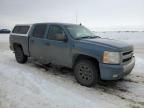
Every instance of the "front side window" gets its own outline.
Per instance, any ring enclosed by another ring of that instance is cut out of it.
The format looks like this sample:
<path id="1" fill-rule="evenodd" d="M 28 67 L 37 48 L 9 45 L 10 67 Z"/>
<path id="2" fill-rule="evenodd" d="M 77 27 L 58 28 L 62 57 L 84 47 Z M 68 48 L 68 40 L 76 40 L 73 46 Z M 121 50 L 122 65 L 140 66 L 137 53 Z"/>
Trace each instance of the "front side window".
<path id="1" fill-rule="evenodd" d="M 46 31 L 47 25 L 45 24 L 38 24 L 37 26 L 36 24 L 32 33 L 32 36 L 35 37 L 40 38 L 44 38 L 45 33 Z"/>
<path id="2" fill-rule="evenodd" d="M 92 38 L 96 36 L 89 30 L 83 26 L 79 25 L 67 25 L 65 26 L 66 28 L 70 33 L 74 39 L 88 38 Z"/>
<path id="3" fill-rule="evenodd" d="M 63 28 L 62 28 L 59 26 L 55 25 L 51 25 L 49 28 L 48 33 L 48 39 L 53 40 L 59 40 L 57 38 L 58 34 L 60 36 L 64 36 L 65 33 L 64 32 Z"/>

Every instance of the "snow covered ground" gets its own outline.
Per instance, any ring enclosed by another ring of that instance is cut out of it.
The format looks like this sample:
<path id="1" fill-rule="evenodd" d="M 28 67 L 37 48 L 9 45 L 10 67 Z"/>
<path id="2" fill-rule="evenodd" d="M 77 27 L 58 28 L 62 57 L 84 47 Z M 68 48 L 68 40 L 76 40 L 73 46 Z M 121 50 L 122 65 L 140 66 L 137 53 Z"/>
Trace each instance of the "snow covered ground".
<path id="1" fill-rule="evenodd" d="M 134 69 L 131 74 L 124 78 L 123 80 L 115 82 L 111 81 L 105 82 L 101 82 L 94 87 L 90 88 L 85 87 L 78 84 L 75 79 L 71 70 L 66 69 L 62 71 L 58 69 L 50 67 L 48 71 L 40 66 L 33 63 L 29 60 L 29 62 L 25 64 L 19 64 L 15 61 L 14 54 L 9 50 L 9 46 L 8 42 L 9 42 L 7 34 L 0 34 L 0 108 L 107 108 L 144 108 L 144 32 L 101 32 L 95 34 L 108 38 L 112 38 L 128 42 L 134 44 L 135 47 L 136 65 Z"/>
<path id="2" fill-rule="evenodd" d="M 119 32 L 121 31 L 117 32 L 112 32 L 108 31 L 110 32 L 96 32 L 96 35 L 107 38 L 115 39 L 125 41 L 129 43 L 133 43 L 131 44 L 137 45 L 139 43 L 144 43 L 144 32 L 138 32 L 134 31 L 132 32 L 128 31 L 122 32 L 123 31 Z"/>

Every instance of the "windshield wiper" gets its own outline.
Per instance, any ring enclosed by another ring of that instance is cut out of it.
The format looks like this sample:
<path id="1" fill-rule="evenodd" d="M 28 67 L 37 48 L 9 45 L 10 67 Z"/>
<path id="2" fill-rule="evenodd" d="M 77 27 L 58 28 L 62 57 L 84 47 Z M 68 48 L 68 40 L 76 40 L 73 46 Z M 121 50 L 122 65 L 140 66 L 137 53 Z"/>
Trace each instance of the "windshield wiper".
<path id="1" fill-rule="evenodd" d="M 99 36 L 93 36 L 90 38 L 102 38 Z"/>
<path id="2" fill-rule="evenodd" d="M 78 40 L 80 39 L 91 38 L 101 38 L 98 36 L 86 36 L 77 38 L 75 39 L 79 39 Z"/>

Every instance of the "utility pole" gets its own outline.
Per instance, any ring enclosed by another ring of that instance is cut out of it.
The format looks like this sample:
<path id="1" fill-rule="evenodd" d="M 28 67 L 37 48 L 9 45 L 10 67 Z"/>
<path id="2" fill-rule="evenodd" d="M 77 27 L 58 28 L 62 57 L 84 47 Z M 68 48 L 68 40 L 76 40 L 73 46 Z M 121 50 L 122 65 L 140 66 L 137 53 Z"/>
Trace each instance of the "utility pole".
<path id="1" fill-rule="evenodd" d="M 78 13 L 76 9 L 75 14 L 75 21 L 77 25 L 78 23 Z"/>
<path id="2" fill-rule="evenodd" d="M 77 20 L 78 17 L 76 13 L 76 15 L 76 25 L 77 23 L 78 18 Z"/>

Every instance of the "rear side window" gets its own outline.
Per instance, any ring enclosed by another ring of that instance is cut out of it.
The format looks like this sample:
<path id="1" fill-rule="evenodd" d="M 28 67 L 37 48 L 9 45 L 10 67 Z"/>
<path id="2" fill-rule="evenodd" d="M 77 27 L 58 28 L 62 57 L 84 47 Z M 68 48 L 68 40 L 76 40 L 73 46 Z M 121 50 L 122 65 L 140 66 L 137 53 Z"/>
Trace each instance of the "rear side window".
<path id="1" fill-rule="evenodd" d="M 32 33 L 32 36 L 35 37 L 40 38 L 44 38 L 45 33 L 46 31 L 47 25 L 45 24 L 38 24 L 37 26 L 36 24 Z"/>
<path id="2" fill-rule="evenodd" d="M 15 26 L 12 32 L 12 33 L 23 34 L 27 34 L 28 30 L 29 30 L 30 26 Z"/>

